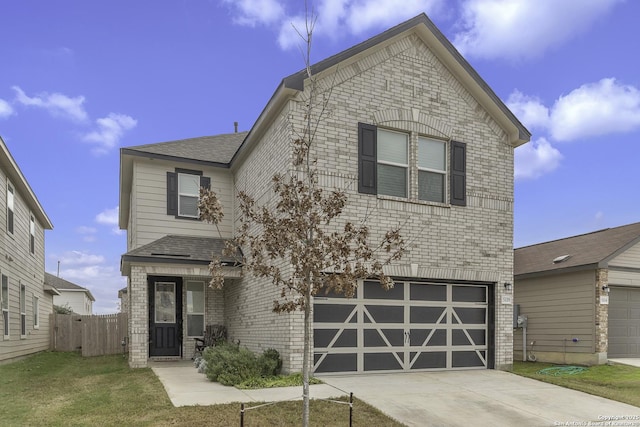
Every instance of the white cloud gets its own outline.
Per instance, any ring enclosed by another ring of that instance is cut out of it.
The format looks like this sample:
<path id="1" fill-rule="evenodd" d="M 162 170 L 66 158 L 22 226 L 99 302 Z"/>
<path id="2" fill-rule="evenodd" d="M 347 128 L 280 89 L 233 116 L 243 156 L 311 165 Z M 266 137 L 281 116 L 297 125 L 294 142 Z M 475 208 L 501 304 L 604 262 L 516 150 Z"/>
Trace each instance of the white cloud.
<path id="1" fill-rule="evenodd" d="M 569 141 L 587 137 L 632 131 L 640 127 L 640 92 L 636 87 L 619 84 L 614 78 L 605 78 L 598 82 L 583 85 L 557 100 L 551 110 L 551 116 L 550 131 L 553 138 L 558 141 Z"/>
<path id="2" fill-rule="evenodd" d="M 123 234 L 123 230 L 120 230 L 118 226 L 119 220 L 119 207 L 116 207 L 112 209 L 107 209 L 97 215 L 95 219 L 97 223 L 112 226 L 111 230 L 113 234 L 119 235 Z"/>
<path id="3" fill-rule="evenodd" d="M 83 136 L 83 140 L 98 145 L 93 150 L 95 154 L 103 154 L 117 146 L 121 137 L 123 136 L 124 132 L 134 128 L 138 121 L 127 115 L 115 113 L 110 113 L 107 117 L 96 119 L 97 129 Z"/>
<path id="4" fill-rule="evenodd" d="M 562 158 L 561 153 L 555 148 L 543 137 L 519 147 L 515 151 L 515 172 L 514 174 L 516 179 L 532 179 L 537 178 L 556 169 L 559 165 Z"/>
<path id="5" fill-rule="evenodd" d="M 23 90 L 17 86 L 11 87 L 16 93 L 15 101 L 24 106 L 31 107 L 41 108 L 45 110 L 55 117 L 62 117 L 73 121 L 80 122 L 87 120 L 88 116 L 84 108 L 83 104 L 86 99 L 82 96 L 78 96 L 74 98 L 58 93 L 54 93 L 50 94 L 45 92 L 32 97 L 27 96 Z"/>
<path id="6" fill-rule="evenodd" d="M 393 26 L 402 21 L 424 12 L 431 14 L 436 12 L 445 4 L 444 0 L 404 0 L 400 8 L 397 0 L 318 0 L 313 11 L 317 16 L 317 20 L 314 30 L 314 36 L 326 36 L 335 38 L 345 33 L 359 35 L 373 28 L 381 28 Z M 281 2 L 273 0 L 223 0 L 232 11 L 234 22 L 238 24 L 254 27 L 258 25 L 266 26 L 278 32 L 278 43 L 282 49 L 294 48 L 300 45 L 302 41 L 298 32 L 306 33 L 304 11 L 298 10 L 291 12 L 287 11 Z"/>
<path id="7" fill-rule="evenodd" d="M 506 58 L 518 60 L 538 57 L 547 50 L 559 46 L 584 31 L 614 6 L 624 0 L 467 0 L 462 3 L 462 19 L 460 23 L 463 30 L 454 37 L 454 43 L 463 55 L 487 58 Z"/>
<path id="8" fill-rule="evenodd" d="M 222 0 L 237 13 L 233 17 L 235 23 L 253 27 L 258 24 L 269 25 L 277 23 L 284 17 L 285 13 L 284 7 L 276 0 Z"/>
<path id="9" fill-rule="evenodd" d="M 543 105 L 539 99 L 527 96 L 516 90 L 511 93 L 506 103 L 509 108 L 524 125 L 530 130 L 534 128 L 547 128 L 549 125 L 549 109 Z"/>
<path id="10" fill-rule="evenodd" d="M 10 116 L 14 113 L 14 111 L 10 104 L 6 101 L 2 99 L 0 99 L 0 119 L 2 119 L 6 118 Z"/>
<path id="11" fill-rule="evenodd" d="M 59 256 L 53 256 L 59 261 L 61 266 L 65 268 L 68 266 L 91 266 L 99 264 L 103 264 L 105 261 L 105 257 L 101 255 L 92 254 L 80 251 L 68 251 Z"/>

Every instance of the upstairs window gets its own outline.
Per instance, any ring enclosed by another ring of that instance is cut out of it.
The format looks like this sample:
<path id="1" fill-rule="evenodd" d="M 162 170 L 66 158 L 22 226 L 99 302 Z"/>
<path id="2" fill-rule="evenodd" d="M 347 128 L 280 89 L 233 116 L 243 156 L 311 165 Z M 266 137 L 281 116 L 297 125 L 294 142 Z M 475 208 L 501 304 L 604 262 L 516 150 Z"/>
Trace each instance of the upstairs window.
<path id="1" fill-rule="evenodd" d="M 14 190 L 13 186 L 9 183 L 7 183 L 7 198 L 6 202 L 7 210 L 7 233 L 12 234 L 14 233 L 14 210 L 15 212 L 14 199 L 15 199 Z"/>
<path id="2" fill-rule="evenodd" d="M 366 194 L 382 195 L 462 206 L 466 206 L 466 143 L 440 140 L 421 136 L 413 132 L 402 132 L 380 129 L 374 125 L 358 123 L 358 192 Z"/>
<path id="3" fill-rule="evenodd" d="M 422 137 L 418 137 L 418 196 L 419 200 L 445 203 L 446 161 L 446 142 Z"/>
<path id="4" fill-rule="evenodd" d="M 174 172 L 167 172 L 167 215 L 173 215 L 178 218 L 188 218 L 195 219 L 199 218 L 198 206 L 199 198 L 199 192 L 201 187 L 210 188 L 210 178 L 201 176 L 203 172 L 179 169 Z"/>
<path id="5" fill-rule="evenodd" d="M 377 130 L 377 162 L 378 194 L 400 197 L 407 197 L 408 177 L 409 162 L 408 161 L 408 143 L 409 139 L 407 134 L 380 129 Z"/>
<path id="6" fill-rule="evenodd" d="M 35 220 L 33 215 L 30 216 L 29 235 L 29 244 L 30 252 L 31 254 L 35 254 Z"/>

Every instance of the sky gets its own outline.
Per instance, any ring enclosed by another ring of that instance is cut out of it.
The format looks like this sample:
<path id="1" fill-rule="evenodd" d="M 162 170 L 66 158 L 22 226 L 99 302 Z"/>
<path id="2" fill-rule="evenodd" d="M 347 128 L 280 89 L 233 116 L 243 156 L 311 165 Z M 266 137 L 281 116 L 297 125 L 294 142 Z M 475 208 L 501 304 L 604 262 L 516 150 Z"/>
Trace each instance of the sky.
<path id="1" fill-rule="evenodd" d="M 0 133 L 55 227 L 46 233 L 46 271 L 89 289 L 96 298 L 94 313 L 117 312 L 117 290 L 127 285 L 120 273 L 120 257 L 126 250 L 126 233 L 118 228 L 119 148 L 231 132 L 237 120 L 240 130 L 249 130 L 284 76 L 300 71 L 304 64 L 294 27 L 303 28 L 305 1 L 251 0 L 56 0 L 0 0 Z M 311 61 L 318 61 L 369 38 L 424 11 L 532 133 L 531 142 L 515 150 L 515 205 L 514 246 L 519 247 L 640 221 L 640 196 L 637 168 L 640 151 L 640 57 L 638 53 L 640 2 L 631 0 L 349 0 L 317 0 L 309 5 L 317 14 Z"/>

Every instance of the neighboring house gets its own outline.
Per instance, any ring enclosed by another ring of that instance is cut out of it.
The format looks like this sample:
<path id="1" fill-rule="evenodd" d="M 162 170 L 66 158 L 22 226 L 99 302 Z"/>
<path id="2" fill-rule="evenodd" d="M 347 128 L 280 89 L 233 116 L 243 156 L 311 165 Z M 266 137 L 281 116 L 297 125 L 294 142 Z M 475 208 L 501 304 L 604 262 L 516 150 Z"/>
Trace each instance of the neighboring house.
<path id="1" fill-rule="evenodd" d="M 93 315 L 92 308 L 95 299 L 90 290 L 49 273 L 45 273 L 45 283 L 54 286 L 59 291 L 59 295 L 54 296 L 53 301 L 54 305 L 69 308 L 76 314 L 81 315 Z"/>
<path id="2" fill-rule="evenodd" d="M 385 270 L 397 280 L 394 289 L 386 293 L 373 280 L 362 283 L 353 299 L 322 297 L 314 298 L 313 338 L 314 372 L 348 372 L 507 368 L 512 364 L 512 310 L 510 285 L 513 279 L 513 149 L 529 140 L 530 134 L 425 15 L 421 15 L 313 66 L 323 97 L 332 86 L 328 107 L 329 114 L 319 125 L 311 157 L 317 160 L 320 185 L 329 190 L 339 187 L 347 191 L 348 204 L 335 226 L 343 226 L 342 220 L 360 221 L 366 217 L 374 243 L 389 229 L 402 223 L 409 249 L 405 256 Z M 261 204 L 272 203 L 271 176 L 291 170 L 291 125 L 304 126 L 304 103 L 309 91 L 303 71 L 284 78 L 250 131 L 131 147 L 121 149 L 119 228 L 127 230 L 127 252 L 122 257 L 122 274 L 127 276 L 130 305 L 130 366 L 143 368 L 150 358 L 191 358 L 195 340 L 209 323 L 225 325 L 230 339 L 257 352 L 271 347 L 279 350 L 286 371 L 301 370 L 303 355 L 303 315 L 273 314 L 272 307 L 280 292 L 270 281 L 244 274 L 228 259 L 224 290 L 208 288 L 208 264 L 239 225 L 236 189 L 245 190 Z M 198 187 L 209 186 L 220 196 L 226 214 L 218 230 L 198 220 Z"/>
<path id="3" fill-rule="evenodd" d="M 52 224 L 1 137 L 0 140 L 0 274 L 1 284 L 0 301 L 2 315 L 0 319 L 0 362 L 49 349 L 49 318 L 53 310 L 52 296 L 57 294 L 56 289 L 44 284 L 44 231 L 52 229 Z"/>
<path id="4" fill-rule="evenodd" d="M 126 287 L 121 289 L 118 292 L 118 297 L 120 300 L 120 304 L 119 311 L 123 313 L 128 313 L 129 305 L 129 301 L 127 289 Z"/>
<path id="5" fill-rule="evenodd" d="M 515 286 L 514 299 L 522 316 L 527 316 L 526 343 L 529 357 L 542 361 L 558 363 L 601 364 L 612 358 L 640 358 L 640 222 L 628 225 L 515 249 Z M 514 335 L 514 347 L 517 357 L 522 358 L 522 328 Z"/>

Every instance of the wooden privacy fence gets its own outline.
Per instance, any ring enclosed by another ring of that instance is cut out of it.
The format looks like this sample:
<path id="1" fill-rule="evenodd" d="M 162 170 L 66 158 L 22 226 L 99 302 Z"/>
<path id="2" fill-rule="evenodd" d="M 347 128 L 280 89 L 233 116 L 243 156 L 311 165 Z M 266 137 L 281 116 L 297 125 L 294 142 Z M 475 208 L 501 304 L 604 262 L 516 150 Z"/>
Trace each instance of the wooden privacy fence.
<path id="1" fill-rule="evenodd" d="M 56 351 L 81 351 L 82 356 L 94 356 L 116 354 L 124 352 L 123 340 L 127 340 L 127 313 L 121 313 L 110 315 L 70 315 L 54 313 L 51 316 L 51 350 Z"/>

